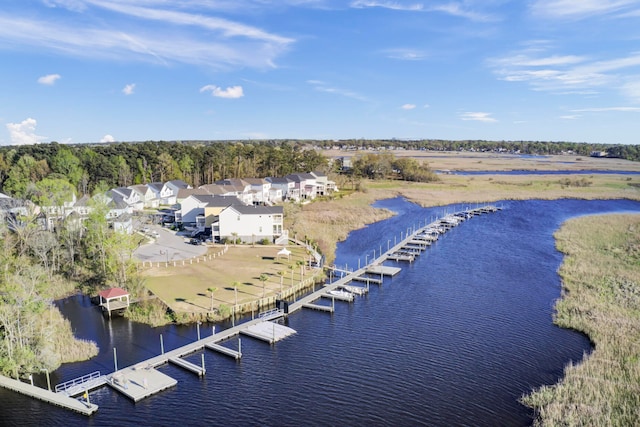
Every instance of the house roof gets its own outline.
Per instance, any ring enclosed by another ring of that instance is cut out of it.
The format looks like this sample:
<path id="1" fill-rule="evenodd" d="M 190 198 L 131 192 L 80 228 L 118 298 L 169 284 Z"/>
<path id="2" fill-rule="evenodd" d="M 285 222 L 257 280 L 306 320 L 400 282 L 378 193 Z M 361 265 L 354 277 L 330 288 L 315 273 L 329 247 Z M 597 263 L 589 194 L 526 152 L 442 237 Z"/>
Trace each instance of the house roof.
<path id="1" fill-rule="evenodd" d="M 265 179 L 273 184 L 288 184 L 294 181 L 286 177 L 269 177 Z"/>
<path id="2" fill-rule="evenodd" d="M 294 174 L 290 174 L 285 177 L 288 178 L 294 181 L 294 182 L 298 182 L 309 179 L 313 180 L 317 179 L 315 178 L 317 177 L 310 173 L 298 173 Z"/>
<path id="3" fill-rule="evenodd" d="M 243 215 L 268 215 L 283 214 L 283 206 L 264 206 L 248 205 L 244 205 L 234 204 L 228 208 L 230 208 Z"/>
<path id="4" fill-rule="evenodd" d="M 244 179 L 238 178 L 226 178 L 228 179 L 219 180 L 214 182 L 215 184 L 220 185 L 230 185 L 239 187 L 243 187 L 247 185 L 248 184 Z"/>
<path id="5" fill-rule="evenodd" d="M 193 197 L 202 203 L 206 203 L 206 207 L 227 207 L 240 202 L 238 198 L 234 196 L 223 196 L 207 194 L 208 195 L 193 195 Z"/>
<path id="6" fill-rule="evenodd" d="M 181 200 L 183 200 L 190 196 L 194 195 L 208 195 L 210 194 L 206 189 L 202 188 L 190 189 L 192 188 L 184 188 L 178 190 L 177 198 Z"/>
<path id="7" fill-rule="evenodd" d="M 122 195 L 127 198 L 130 197 L 133 192 L 133 190 L 129 188 L 125 187 L 118 187 L 111 190 L 114 191 Z"/>
<path id="8" fill-rule="evenodd" d="M 128 295 L 130 294 L 122 288 L 109 288 L 111 289 L 104 290 L 99 292 L 98 295 L 106 299 L 116 298 Z"/>
<path id="9" fill-rule="evenodd" d="M 151 182 L 153 183 L 148 183 L 147 186 L 149 188 L 153 191 L 157 193 L 159 193 L 162 189 L 164 185 L 162 182 Z"/>
<path id="10" fill-rule="evenodd" d="M 260 178 L 245 178 L 244 181 L 249 184 L 252 185 L 263 185 L 269 183 L 266 179 Z"/>
<path id="11" fill-rule="evenodd" d="M 190 186 L 185 182 L 181 180 L 171 180 L 166 183 L 166 185 L 170 185 L 173 186 L 178 189 L 183 188 L 189 188 Z"/>

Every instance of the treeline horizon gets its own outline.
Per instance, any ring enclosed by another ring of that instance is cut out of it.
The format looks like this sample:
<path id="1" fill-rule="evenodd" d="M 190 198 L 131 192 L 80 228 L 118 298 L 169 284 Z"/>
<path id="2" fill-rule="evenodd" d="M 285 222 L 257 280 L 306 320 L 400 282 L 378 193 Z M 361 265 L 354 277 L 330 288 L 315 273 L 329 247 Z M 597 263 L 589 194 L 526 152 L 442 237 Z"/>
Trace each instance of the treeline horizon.
<path id="1" fill-rule="evenodd" d="M 426 139 L 422 140 L 368 139 L 314 140 L 274 139 L 270 140 L 237 140 L 157 141 L 69 144 L 52 143 L 0 147 L 0 189 L 15 198 L 25 197 L 35 190 L 33 184 L 46 179 L 64 179 L 73 186 L 78 194 L 91 194 L 111 188 L 181 179 L 195 187 L 228 178 L 283 176 L 293 173 L 314 171 L 339 172 L 339 161 L 332 165 L 322 151 L 335 147 L 358 151 L 363 150 L 397 148 L 409 150 L 497 152 L 504 152 L 534 155 L 549 155 L 570 153 L 581 156 L 589 156 L 593 152 L 607 152 L 607 157 L 640 161 L 640 145 L 616 145 L 564 142 L 461 140 Z"/>

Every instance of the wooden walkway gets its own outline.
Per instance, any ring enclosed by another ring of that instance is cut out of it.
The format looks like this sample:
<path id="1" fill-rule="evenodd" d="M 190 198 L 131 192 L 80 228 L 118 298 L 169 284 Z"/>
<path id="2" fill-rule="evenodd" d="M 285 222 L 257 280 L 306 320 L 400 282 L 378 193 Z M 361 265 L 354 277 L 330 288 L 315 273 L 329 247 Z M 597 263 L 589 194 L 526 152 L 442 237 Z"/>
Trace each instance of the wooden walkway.
<path id="1" fill-rule="evenodd" d="M 0 386 L 7 389 L 65 408 L 88 416 L 92 414 L 98 410 L 98 406 L 84 401 L 73 398 L 61 393 L 57 393 L 10 378 L 4 376 L 0 376 Z"/>

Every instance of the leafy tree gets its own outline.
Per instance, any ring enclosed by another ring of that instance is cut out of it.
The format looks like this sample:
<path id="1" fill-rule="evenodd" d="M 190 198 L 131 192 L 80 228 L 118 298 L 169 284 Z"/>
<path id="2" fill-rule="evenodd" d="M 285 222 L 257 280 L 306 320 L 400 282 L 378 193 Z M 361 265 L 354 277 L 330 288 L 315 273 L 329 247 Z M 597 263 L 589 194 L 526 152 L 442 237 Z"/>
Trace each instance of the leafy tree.
<path id="1" fill-rule="evenodd" d="M 85 173 L 81 165 L 80 159 L 68 148 L 59 148 L 57 152 L 51 160 L 51 166 L 52 172 L 59 174 L 65 177 L 74 187 L 78 188 Z"/>

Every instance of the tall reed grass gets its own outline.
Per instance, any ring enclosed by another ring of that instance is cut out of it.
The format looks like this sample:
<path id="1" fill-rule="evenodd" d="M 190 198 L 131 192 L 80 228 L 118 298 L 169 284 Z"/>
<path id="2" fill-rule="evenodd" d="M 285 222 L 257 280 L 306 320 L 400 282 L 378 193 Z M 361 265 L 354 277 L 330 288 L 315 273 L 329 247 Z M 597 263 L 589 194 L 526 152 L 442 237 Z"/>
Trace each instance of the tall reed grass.
<path id="1" fill-rule="evenodd" d="M 558 249 L 567 255 L 560 269 L 563 286 L 562 296 L 556 303 L 555 323 L 562 327 L 584 332 L 593 341 L 594 349 L 590 354 L 585 354 L 581 363 L 567 365 L 563 379 L 556 385 L 544 386 L 522 399 L 524 404 L 535 409 L 536 415 L 535 426 L 640 426 L 640 215 L 609 215 L 577 218 L 568 222 L 555 234 Z"/>

